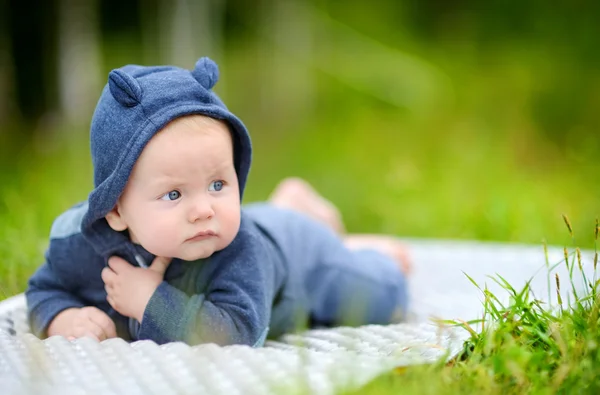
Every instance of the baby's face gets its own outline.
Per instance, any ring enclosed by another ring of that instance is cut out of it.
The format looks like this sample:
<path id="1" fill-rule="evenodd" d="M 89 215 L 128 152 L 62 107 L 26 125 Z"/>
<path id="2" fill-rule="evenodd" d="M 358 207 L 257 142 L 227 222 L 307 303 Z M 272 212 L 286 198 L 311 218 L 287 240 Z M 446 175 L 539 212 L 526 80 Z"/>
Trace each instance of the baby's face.
<path id="1" fill-rule="evenodd" d="M 221 122 L 201 116 L 188 116 L 174 121 L 154 136 L 144 149 L 134 168 L 123 194 L 114 210 L 106 218 L 115 231 L 128 229 L 133 242 L 141 244 L 145 249 L 157 256 L 172 257 L 190 261 L 206 257 L 228 246 L 236 236 L 240 225 L 240 198 L 238 181 L 234 166 L 232 139 L 228 128 Z"/>

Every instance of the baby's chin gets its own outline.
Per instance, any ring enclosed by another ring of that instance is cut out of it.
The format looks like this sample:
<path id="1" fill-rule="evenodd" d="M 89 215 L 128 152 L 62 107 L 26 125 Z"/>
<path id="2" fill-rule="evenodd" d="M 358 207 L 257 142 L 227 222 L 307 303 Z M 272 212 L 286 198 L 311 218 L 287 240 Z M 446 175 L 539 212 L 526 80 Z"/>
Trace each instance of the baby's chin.
<path id="1" fill-rule="evenodd" d="M 225 247 L 223 247 L 217 243 L 209 243 L 201 242 L 180 246 L 183 248 L 179 248 L 168 250 L 164 248 L 160 249 L 160 248 L 153 250 L 146 248 L 149 252 L 156 256 L 162 256 L 169 257 L 173 259 L 178 259 L 182 261 L 195 261 L 208 258 L 217 252 L 227 247 L 228 243 Z"/>
<path id="2" fill-rule="evenodd" d="M 205 248 L 195 251 L 183 251 L 180 253 L 175 255 L 175 258 L 179 259 L 183 261 L 195 261 L 208 258 L 216 252 L 216 250 L 212 248 Z"/>

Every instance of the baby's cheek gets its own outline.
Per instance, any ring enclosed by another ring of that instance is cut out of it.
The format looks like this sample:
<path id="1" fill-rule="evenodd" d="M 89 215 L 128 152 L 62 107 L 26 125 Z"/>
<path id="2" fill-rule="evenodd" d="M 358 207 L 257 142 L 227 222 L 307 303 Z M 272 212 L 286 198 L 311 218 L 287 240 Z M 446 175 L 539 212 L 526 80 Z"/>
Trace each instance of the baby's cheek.
<path id="1" fill-rule="evenodd" d="M 164 256 L 169 256 L 172 252 L 172 250 L 176 248 L 180 243 L 178 239 L 178 232 L 174 229 L 163 228 L 165 230 L 155 234 L 155 243 L 161 251 L 165 252 Z"/>
<path id="2" fill-rule="evenodd" d="M 140 237 L 142 246 L 155 255 L 164 256 L 170 256 L 170 249 L 173 248 L 174 242 L 177 236 L 176 229 L 163 221 L 154 221 L 154 223 L 148 222 L 144 224 L 143 237 Z"/>
<path id="3" fill-rule="evenodd" d="M 222 249 L 228 246 L 233 240 L 237 234 L 239 229 L 240 223 L 240 215 L 233 210 L 231 210 L 225 218 L 223 218 L 222 228 L 223 232 L 222 231 L 223 236 L 221 240 L 220 239 L 222 245 L 219 245 L 219 249 Z"/>

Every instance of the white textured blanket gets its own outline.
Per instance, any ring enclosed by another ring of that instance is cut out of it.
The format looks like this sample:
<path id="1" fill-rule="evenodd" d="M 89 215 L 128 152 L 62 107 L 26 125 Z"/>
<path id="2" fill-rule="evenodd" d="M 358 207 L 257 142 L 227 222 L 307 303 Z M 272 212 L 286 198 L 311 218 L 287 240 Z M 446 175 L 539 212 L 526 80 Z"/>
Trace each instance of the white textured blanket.
<path id="1" fill-rule="evenodd" d="M 556 271 L 566 281 L 568 273 L 563 262 L 554 270 L 549 288 L 542 246 L 532 246 L 444 241 L 407 240 L 413 251 L 415 266 L 410 282 L 411 303 L 410 322 L 406 324 L 318 330 L 286 336 L 259 349 L 242 346 L 218 347 L 212 344 L 193 347 L 178 343 L 160 346 L 148 341 L 129 344 L 119 339 L 113 339 L 98 343 L 86 338 L 72 342 L 56 337 L 41 341 L 29 333 L 25 318 L 25 303 L 22 294 L 0 303 L 0 386 L 3 394 L 39 393 L 62 394 L 261 394 L 297 393 L 330 394 L 362 386 L 376 376 L 397 366 L 431 362 L 456 355 L 460 351 L 468 333 L 460 328 L 442 328 L 429 322 L 431 317 L 468 320 L 480 317 L 482 312 L 480 291 L 465 277 L 465 272 L 482 286 L 486 284 L 501 300 L 508 301 L 508 295 L 489 277 L 499 273 L 518 290 L 532 277 L 531 287 L 537 298 L 552 303 L 556 297 L 553 275 Z M 563 251 L 559 248 L 550 248 L 549 259 L 551 265 L 563 261 Z M 586 274 L 592 275 L 592 255 L 587 251 L 583 256 Z"/>

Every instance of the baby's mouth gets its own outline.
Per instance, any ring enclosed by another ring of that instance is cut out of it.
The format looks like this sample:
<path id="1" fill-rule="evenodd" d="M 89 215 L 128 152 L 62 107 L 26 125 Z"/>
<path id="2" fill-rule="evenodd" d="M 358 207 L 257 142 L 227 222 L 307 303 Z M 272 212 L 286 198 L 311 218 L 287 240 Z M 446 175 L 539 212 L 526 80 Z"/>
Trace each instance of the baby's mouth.
<path id="1" fill-rule="evenodd" d="M 213 237 L 217 235 L 214 231 L 210 230 L 205 230 L 197 233 L 193 236 L 187 239 L 186 241 L 195 241 L 204 240 Z"/>

